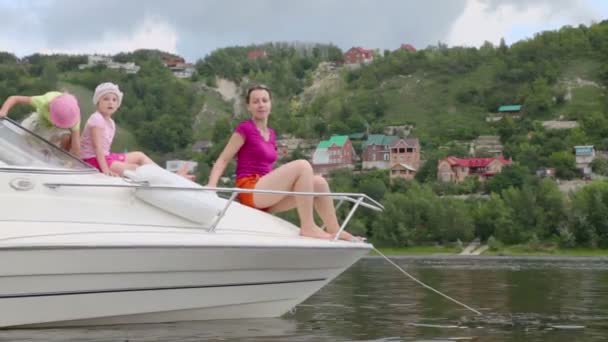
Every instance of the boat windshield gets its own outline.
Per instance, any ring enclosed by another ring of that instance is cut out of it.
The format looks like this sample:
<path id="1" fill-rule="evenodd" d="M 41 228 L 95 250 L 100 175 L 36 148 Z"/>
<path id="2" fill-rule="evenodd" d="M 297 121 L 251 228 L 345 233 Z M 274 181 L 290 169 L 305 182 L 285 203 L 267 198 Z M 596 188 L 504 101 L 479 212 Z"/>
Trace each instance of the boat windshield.
<path id="1" fill-rule="evenodd" d="M 39 170 L 64 171 L 74 172 L 75 171 L 93 171 L 93 168 L 79 159 L 57 147 L 35 134 L 25 129 L 10 119 L 0 118 L 0 169 L 16 169 Z"/>

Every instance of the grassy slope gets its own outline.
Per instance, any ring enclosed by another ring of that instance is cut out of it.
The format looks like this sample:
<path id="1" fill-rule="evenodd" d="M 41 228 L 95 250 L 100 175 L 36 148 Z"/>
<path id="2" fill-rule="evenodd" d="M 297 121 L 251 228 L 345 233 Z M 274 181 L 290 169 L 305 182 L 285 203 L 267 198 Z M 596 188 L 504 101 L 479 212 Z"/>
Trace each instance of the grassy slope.
<path id="1" fill-rule="evenodd" d="M 386 114 L 386 120 L 393 123 L 406 122 L 411 122 L 415 123 L 416 128 L 413 134 L 423 141 L 435 138 L 454 130 L 475 128 L 483 134 L 491 131 L 485 120 L 488 113 L 482 108 L 461 104 L 454 98 L 458 90 L 473 84 L 486 83 L 483 72 L 479 71 L 456 78 L 451 78 L 419 72 L 414 74 L 410 77 L 404 76 L 398 76 L 385 83 L 385 97 L 388 107 Z"/>
<path id="2" fill-rule="evenodd" d="M 81 86 L 63 82 L 59 82 L 59 89 L 67 91 L 75 95 L 78 99 L 81 110 L 82 119 L 82 129 L 90 116 L 95 110 L 95 108 L 92 102 L 93 95 L 93 91 Z M 116 136 L 113 143 L 112 150 L 116 152 L 123 152 L 126 148 L 131 151 L 138 149 L 138 144 L 133 134 L 128 130 L 119 126 L 117 129 Z M 121 114 L 120 110 L 117 115 Z"/>
<path id="3" fill-rule="evenodd" d="M 450 133 L 463 129 L 468 130 L 473 129 L 480 134 L 490 134 L 493 130 L 485 120 L 488 113 L 484 108 L 460 103 L 456 98 L 457 93 L 462 89 L 490 87 L 494 81 L 490 66 L 483 65 L 471 73 L 455 76 L 446 76 L 420 71 L 409 76 L 397 76 L 385 81 L 382 87 L 388 107 L 385 120 L 391 123 L 415 122 L 416 128 L 413 135 L 425 142 L 449 140 Z M 553 112 L 548 114 L 546 119 L 552 119 L 562 115 L 566 118 L 575 118 L 593 111 L 601 111 L 605 109 L 604 103 L 606 95 L 606 90 L 591 85 L 583 85 L 572 89 L 572 100 L 554 108 Z M 574 80 L 578 78 L 591 81 L 596 81 L 600 63 L 589 60 L 575 60 L 562 69 L 561 79 Z"/>
<path id="4" fill-rule="evenodd" d="M 204 111 L 200 111 L 195 118 L 194 129 L 194 134 L 196 139 L 210 139 L 212 135 L 215 122 L 221 117 L 232 117 L 232 104 L 225 102 L 217 92 L 201 90 L 200 93 L 204 98 Z"/>

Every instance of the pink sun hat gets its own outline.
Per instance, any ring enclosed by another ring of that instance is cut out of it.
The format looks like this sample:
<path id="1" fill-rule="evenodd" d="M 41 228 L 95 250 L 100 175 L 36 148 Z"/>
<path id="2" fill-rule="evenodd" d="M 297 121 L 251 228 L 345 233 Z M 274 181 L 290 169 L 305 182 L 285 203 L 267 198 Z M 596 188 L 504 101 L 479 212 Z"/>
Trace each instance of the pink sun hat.
<path id="1" fill-rule="evenodd" d="M 50 102 L 49 111 L 50 115 L 49 116 L 51 123 L 57 127 L 66 129 L 74 127 L 80 121 L 80 110 L 77 99 L 71 94 L 64 93 L 54 99 Z"/>

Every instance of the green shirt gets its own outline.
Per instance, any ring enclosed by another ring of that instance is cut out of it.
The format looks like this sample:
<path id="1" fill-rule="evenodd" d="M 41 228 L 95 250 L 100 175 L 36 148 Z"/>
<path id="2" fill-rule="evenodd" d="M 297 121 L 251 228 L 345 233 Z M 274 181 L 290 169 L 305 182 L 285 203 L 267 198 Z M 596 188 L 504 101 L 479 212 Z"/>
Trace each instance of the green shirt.
<path id="1" fill-rule="evenodd" d="M 53 91 L 39 96 L 35 96 L 31 97 L 31 103 L 42 120 L 41 121 L 48 127 L 54 127 L 50 119 L 50 102 L 63 93 L 59 92 Z M 80 125 L 80 120 L 71 128 L 70 127 L 70 131 L 79 131 Z"/>

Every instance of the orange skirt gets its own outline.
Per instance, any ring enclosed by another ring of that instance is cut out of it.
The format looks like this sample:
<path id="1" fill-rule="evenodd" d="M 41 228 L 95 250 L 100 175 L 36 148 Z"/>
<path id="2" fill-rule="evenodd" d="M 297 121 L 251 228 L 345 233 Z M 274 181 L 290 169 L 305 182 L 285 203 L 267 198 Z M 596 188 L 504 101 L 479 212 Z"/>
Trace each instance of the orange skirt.
<path id="1" fill-rule="evenodd" d="M 251 175 L 249 176 L 245 176 L 240 178 L 236 180 L 236 185 L 238 188 L 249 189 L 255 189 L 255 187 L 260 178 L 260 175 Z M 253 199 L 253 193 L 239 193 L 238 196 L 240 203 L 260 210 L 267 211 L 267 208 L 260 208 L 255 205 Z"/>

